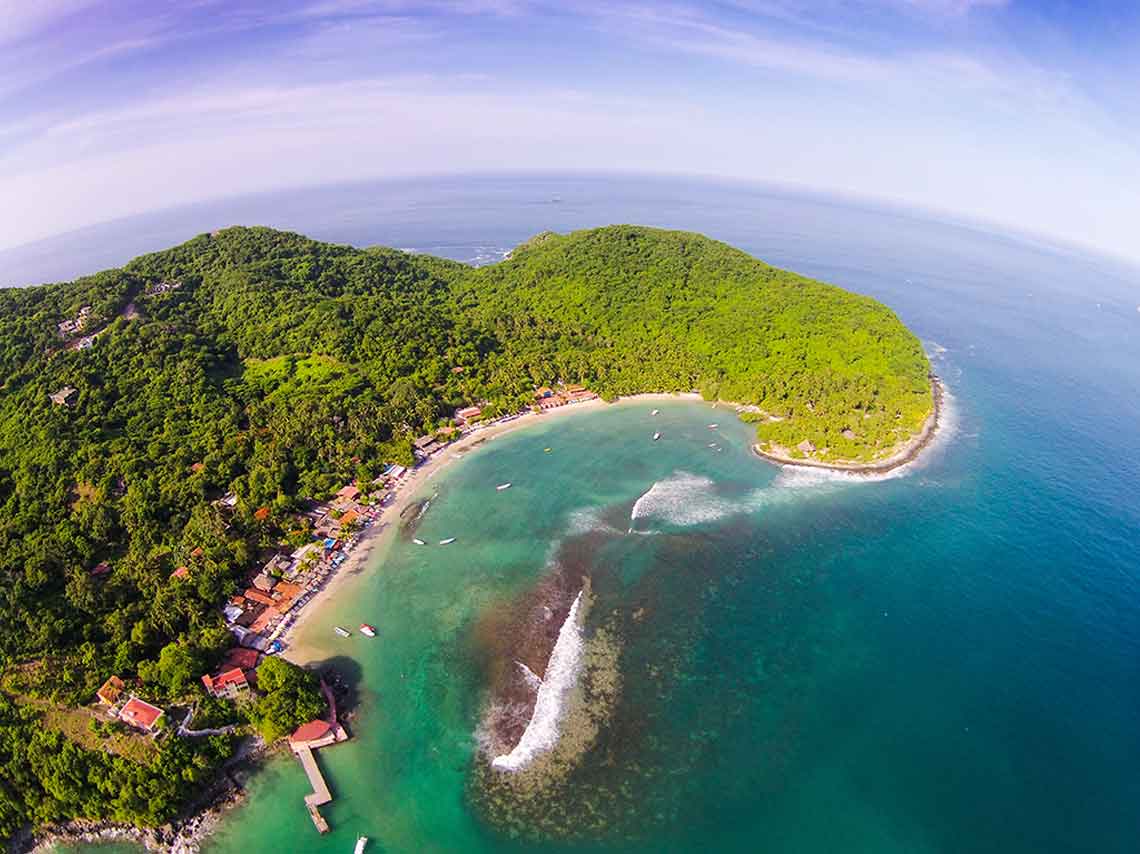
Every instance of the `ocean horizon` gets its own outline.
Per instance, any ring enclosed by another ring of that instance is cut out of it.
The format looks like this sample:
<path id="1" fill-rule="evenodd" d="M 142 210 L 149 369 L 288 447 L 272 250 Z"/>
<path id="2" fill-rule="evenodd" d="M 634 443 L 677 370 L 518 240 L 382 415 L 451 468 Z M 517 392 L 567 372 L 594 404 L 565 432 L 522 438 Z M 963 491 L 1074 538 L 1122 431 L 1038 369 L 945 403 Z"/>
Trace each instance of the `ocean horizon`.
<path id="1" fill-rule="evenodd" d="M 752 430 L 725 409 L 689 401 L 602 408 L 506 434 L 447 466 L 421 488 L 431 504 L 418 529 L 430 544 L 455 536 L 453 546 L 424 548 L 400 537 L 305 628 L 358 697 L 350 741 L 318 755 L 336 798 L 323 809 L 333 832 L 318 836 L 303 805 L 308 782 L 294 759 L 274 758 L 252 776 L 245 803 L 226 815 L 202 849 L 213 854 L 255 850 L 347 851 L 361 833 L 380 851 L 604 851 L 1129 852 L 1140 834 L 1140 552 L 1140 311 L 1140 276 L 1123 263 L 1021 238 L 823 199 L 708 183 L 569 177 L 512 183 L 500 178 L 456 179 L 275 194 L 272 218 L 261 199 L 85 230 L 72 246 L 23 256 L 21 271 L 66 269 L 87 251 L 96 269 L 232 221 L 284 227 L 338 243 L 393 246 L 474 263 L 491 263 L 535 232 L 628 222 L 702 232 L 773 264 L 873 297 L 890 306 L 923 342 L 950 398 L 939 438 L 915 465 L 873 480 L 768 464 L 749 452 Z M 527 634 L 537 624 L 559 651 L 542 717 L 520 752 L 508 754 L 502 737 L 530 723 L 511 719 L 511 700 L 545 665 L 528 660 Z M 332 635 L 335 622 L 376 624 L 376 640 Z"/>

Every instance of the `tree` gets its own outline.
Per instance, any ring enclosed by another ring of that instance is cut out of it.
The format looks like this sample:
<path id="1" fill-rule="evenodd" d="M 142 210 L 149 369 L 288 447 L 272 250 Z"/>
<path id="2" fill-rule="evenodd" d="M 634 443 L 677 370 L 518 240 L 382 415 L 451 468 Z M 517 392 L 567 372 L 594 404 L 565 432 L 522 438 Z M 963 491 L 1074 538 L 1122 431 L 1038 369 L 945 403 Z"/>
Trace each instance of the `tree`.
<path id="1" fill-rule="evenodd" d="M 275 655 L 264 660 L 258 669 L 258 688 L 261 695 L 253 706 L 250 713 L 251 719 L 264 739 L 271 742 L 289 733 L 302 724 L 319 717 L 325 706 L 317 676 Z"/>

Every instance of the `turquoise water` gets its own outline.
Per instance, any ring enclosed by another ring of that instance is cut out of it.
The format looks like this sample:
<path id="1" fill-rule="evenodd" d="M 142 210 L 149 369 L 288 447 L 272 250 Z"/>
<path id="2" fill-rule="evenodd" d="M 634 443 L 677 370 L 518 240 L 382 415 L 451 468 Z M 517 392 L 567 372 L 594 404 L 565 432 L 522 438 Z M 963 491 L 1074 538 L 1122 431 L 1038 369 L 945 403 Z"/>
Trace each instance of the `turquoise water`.
<path id="1" fill-rule="evenodd" d="M 1103 259 L 885 212 L 712 185 L 550 179 L 546 182 L 421 187 L 416 217 L 378 190 L 341 190 L 355 218 L 341 239 L 427 248 L 446 244 L 457 257 L 479 247 L 508 247 L 540 229 L 632 221 L 702 230 L 770 261 L 883 299 L 924 339 L 954 398 L 943 443 L 916 468 L 874 484 L 787 473 L 748 456 L 746 426 L 698 404 L 630 405 L 559 419 L 497 439 L 434 477 L 419 535 L 430 542 L 455 535 L 454 545 L 421 547 L 402 540 L 328 612 L 328 620 L 375 622 L 380 638 L 328 639 L 327 650 L 358 683 L 361 699 L 352 742 L 320 754 L 337 800 L 324 809 L 334 832 L 319 838 L 302 807 L 305 779 L 295 761 L 276 762 L 255 778 L 248 804 L 228 818 L 207 851 L 348 851 L 361 832 L 381 851 L 631 850 L 635 851 L 942 852 L 1134 851 L 1140 830 L 1140 569 L 1140 277 Z M 553 783 L 521 792 L 488 786 L 479 732 L 516 659 L 535 652 L 527 619 L 548 603 L 555 625 L 585 577 L 591 584 L 582 633 L 596 671 L 581 678 L 596 690 L 600 673 L 616 677 L 619 690 L 580 698 L 597 714 L 594 731 L 575 716 L 567 730 L 576 747 Z M 633 505 L 657 483 L 652 513 L 629 523 Z M 557 193 L 563 205 L 538 205 Z"/>

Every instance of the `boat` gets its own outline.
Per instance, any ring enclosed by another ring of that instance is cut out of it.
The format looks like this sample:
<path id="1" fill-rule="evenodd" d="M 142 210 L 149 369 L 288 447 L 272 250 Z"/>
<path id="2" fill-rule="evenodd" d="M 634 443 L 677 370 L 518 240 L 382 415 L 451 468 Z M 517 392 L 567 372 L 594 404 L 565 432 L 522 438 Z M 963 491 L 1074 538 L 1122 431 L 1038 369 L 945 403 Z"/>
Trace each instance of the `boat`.
<path id="1" fill-rule="evenodd" d="M 334 626 L 334 630 L 336 634 L 342 637 L 348 637 L 352 634 L 348 630 L 340 626 Z"/>
<path id="2" fill-rule="evenodd" d="M 657 416 L 659 413 L 659 409 L 655 409 L 651 411 L 651 416 Z"/>
<path id="3" fill-rule="evenodd" d="M 358 836 L 354 849 L 354 854 L 363 854 L 363 853 L 368 842 L 368 837 L 364 836 Z"/>
<path id="4" fill-rule="evenodd" d="M 364 635 L 370 638 L 374 638 L 376 635 L 376 629 L 371 625 L 366 623 L 362 623 L 359 628 L 360 632 Z"/>
<path id="5" fill-rule="evenodd" d="M 544 453 L 551 453 L 552 451 L 552 449 L 548 447 L 546 448 L 544 448 Z"/>
<path id="6" fill-rule="evenodd" d="M 443 539 L 439 541 L 439 545 L 445 545 L 453 543 L 457 539 L 454 537 Z"/>
<path id="7" fill-rule="evenodd" d="M 659 440 L 661 436 L 661 432 L 655 432 L 653 436 L 653 441 L 655 441 Z"/>
<path id="8" fill-rule="evenodd" d="M 717 429 L 719 425 L 717 424 L 719 423 L 713 423 L 708 425 L 709 430 L 710 429 Z"/>
<path id="9" fill-rule="evenodd" d="M 413 538 L 413 542 L 418 545 L 426 545 L 426 542 L 421 539 L 417 538 Z"/>
<path id="10" fill-rule="evenodd" d="M 507 489 L 511 487 L 511 482 L 508 482 L 501 484 L 496 487 L 497 491 L 502 491 Z"/>

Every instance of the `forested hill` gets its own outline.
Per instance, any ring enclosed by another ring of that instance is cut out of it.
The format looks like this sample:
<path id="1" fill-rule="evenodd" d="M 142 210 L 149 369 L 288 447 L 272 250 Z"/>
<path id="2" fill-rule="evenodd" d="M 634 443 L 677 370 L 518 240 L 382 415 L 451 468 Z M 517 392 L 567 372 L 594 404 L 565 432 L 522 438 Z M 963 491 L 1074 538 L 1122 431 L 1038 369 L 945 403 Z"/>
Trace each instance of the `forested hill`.
<path id="1" fill-rule="evenodd" d="M 542 233 L 501 263 L 484 269 L 378 247 L 360 250 L 261 228 L 229 228 L 72 283 L 0 291 L 0 669 L 0 836 L 28 817 L 40 822 L 78 814 L 154 822 L 171 806 L 141 781 L 136 802 L 121 793 L 114 809 L 77 789 L 73 804 L 59 781 L 45 782 L 28 753 L 37 742 L 48 765 L 59 747 L 36 714 L 7 704 L 17 693 L 58 704 L 88 702 L 106 673 L 135 676 L 173 648 L 207 667 L 228 641 L 217 609 L 262 551 L 290 537 L 290 514 L 301 496 L 323 497 L 353 477 L 370 483 L 383 460 L 411 461 L 410 437 L 446 423 L 457 407 L 480 401 L 489 416 L 532 404 L 535 386 L 578 381 L 607 396 L 643 391 L 692 390 L 761 408 L 760 439 L 790 447 L 808 439 L 822 458 L 873 460 L 919 428 L 932 406 L 928 364 L 919 343 L 890 310 L 874 301 L 766 265 L 726 245 L 692 234 L 615 225 L 565 236 Z M 223 519 L 213 501 L 227 492 L 238 497 L 233 515 Z M 171 582 L 171 571 L 197 555 L 193 577 Z M 38 668 L 49 679 L 11 681 Z M 90 570 L 106 560 L 113 570 L 96 578 Z"/>

